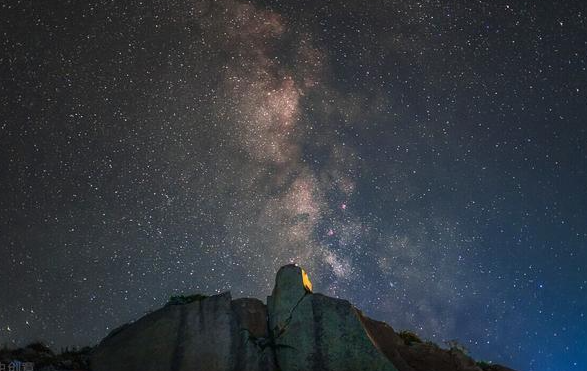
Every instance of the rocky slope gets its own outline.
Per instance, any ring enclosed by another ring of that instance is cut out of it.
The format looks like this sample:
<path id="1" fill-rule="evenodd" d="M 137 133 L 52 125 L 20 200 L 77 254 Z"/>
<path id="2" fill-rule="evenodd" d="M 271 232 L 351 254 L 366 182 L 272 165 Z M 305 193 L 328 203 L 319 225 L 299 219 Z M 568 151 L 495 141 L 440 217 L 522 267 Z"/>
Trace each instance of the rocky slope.
<path id="1" fill-rule="evenodd" d="M 231 299 L 230 292 L 206 298 L 201 296 L 176 299 L 163 308 L 112 332 L 92 351 L 91 364 L 93 371 L 357 371 L 362 370 L 387 371 L 513 371 L 504 367 L 477 363 L 458 349 L 444 350 L 433 344 L 412 340 L 406 341 L 388 325 L 368 318 L 347 301 L 313 293 L 310 281 L 304 271 L 295 264 L 280 268 L 272 294 L 268 297 L 267 305 L 256 299 Z"/>

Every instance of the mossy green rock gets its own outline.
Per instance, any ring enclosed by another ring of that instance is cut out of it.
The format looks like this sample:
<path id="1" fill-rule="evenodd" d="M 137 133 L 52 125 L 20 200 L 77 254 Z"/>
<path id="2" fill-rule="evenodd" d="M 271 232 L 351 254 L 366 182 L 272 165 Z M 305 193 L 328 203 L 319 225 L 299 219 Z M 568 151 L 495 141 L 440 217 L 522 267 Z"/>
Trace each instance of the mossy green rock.
<path id="1" fill-rule="evenodd" d="M 272 295 L 268 297 L 269 325 L 274 337 L 275 348 L 277 363 L 281 371 L 357 371 L 361 370 L 380 371 L 398 371 L 388 358 L 377 349 L 376 345 L 371 341 L 361 321 L 359 312 L 347 301 L 312 293 L 302 269 L 294 265 L 288 265 L 279 270 Z"/>

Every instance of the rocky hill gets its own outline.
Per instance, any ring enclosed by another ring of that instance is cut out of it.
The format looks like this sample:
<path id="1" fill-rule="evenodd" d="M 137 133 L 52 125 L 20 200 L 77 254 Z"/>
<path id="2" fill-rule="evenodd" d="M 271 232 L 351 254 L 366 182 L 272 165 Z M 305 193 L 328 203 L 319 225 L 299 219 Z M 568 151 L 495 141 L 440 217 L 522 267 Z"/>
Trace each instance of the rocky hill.
<path id="1" fill-rule="evenodd" d="M 197 296 L 173 298 L 166 306 L 110 333 L 91 353 L 91 368 L 95 371 L 361 371 L 513 371 L 505 367 L 476 362 L 457 347 L 443 349 L 434 344 L 423 342 L 413 335 L 398 334 L 388 324 L 370 319 L 347 301 L 313 293 L 311 283 L 304 271 L 296 265 L 287 265 L 279 270 L 273 291 L 266 304 L 256 299 L 232 299 L 229 293 L 209 297 Z"/>
<path id="2" fill-rule="evenodd" d="M 445 350 L 432 343 L 422 341 L 414 334 L 407 332 L 396 333 L 389 325 L 369 318 L 347 301 L 333 298 L 312 292 L 312 284 L 304 271 L 296 265 L 288 265 L 279 269 L 272 295 L 267 298 L 267 306 L 260 300 L 247 298 L 232 300 L 230 292 L 209 297 L 201 295 L 172 297 L 166 306 L 112 332 L 94 348 L 87 347 L 79 350 L 66 350 L 57 354 L 41 343 L 34 343 L 19 349 L 0 349 L 0 369 L 12 367 L 40 371 L 256 371 L 514 371 L 502 366 L 474 361 L 457 345 Z"/>

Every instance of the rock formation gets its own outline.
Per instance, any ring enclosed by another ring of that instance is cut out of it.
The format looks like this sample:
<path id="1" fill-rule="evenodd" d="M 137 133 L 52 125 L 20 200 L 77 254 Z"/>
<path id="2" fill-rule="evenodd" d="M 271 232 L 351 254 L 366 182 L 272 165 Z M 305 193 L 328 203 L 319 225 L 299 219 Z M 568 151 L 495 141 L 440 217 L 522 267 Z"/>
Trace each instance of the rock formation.
<path id="1" fill-rule="evenodd" d="M 111 333 L 93 350 L 91 364 L 93 371 L 363 371 L 509 371 L 501 366 L 478 364 L 458 349 L 444 350 L 433 344 L 418 342 L 409 344 L 387 324 L 367 318 L 347 301 L 312 293 L 312 284 L 304 271 L 296 265 L 288 265 L 279 270 L 273 291 L 267 300 L 267 306 L 257 299 L 231 299 L 230 293 L 207 297 L 197 296 L 195 300 L 175 302 Z"/>
<path id="2" fill-rule="evenodd" d="M 274 338 L 276 358 L 281 371 L 304 371 L 308 370 L 341 371 L 369 370 L 376 371 L 397 371 L 392 362 L 376 347 L 363 327 L 360 314 L 348 301 L 331 298 L 311 292 L 311 286 L 302 283 L 309 281 L 301 268 L 291 265 L 284 267 L 278 272 L 274 289 L 268 300 L 269 324 Z"/>
<path id="3" fill-rule="evenodd" d="M 95 349 L 92 358 L 92 370 L 99 371 L 190 371 L 199 370 L 213 371 L 218 370 L 275 371 L 274 356 L 271 348 L 260 343 L 260 339 L 269 339 L 267 327 L 267 313 L 265 305 L 257 299 L 241 299 L 232 301 L 229 292 L 180 305 L 169 305 L 140 319 L 136 322 L 114 331 Z"/>

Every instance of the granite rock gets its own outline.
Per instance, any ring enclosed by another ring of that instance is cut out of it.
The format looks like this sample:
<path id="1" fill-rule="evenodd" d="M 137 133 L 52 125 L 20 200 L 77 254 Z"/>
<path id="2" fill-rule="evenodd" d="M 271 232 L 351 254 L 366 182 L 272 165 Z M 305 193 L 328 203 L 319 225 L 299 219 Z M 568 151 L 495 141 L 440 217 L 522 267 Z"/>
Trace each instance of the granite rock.
<path id="1" fill-rule="evenodd" d="M 266 326 L 259 323 L 266 315 L 261 302 L 250 299 L 232 301 L 229 292 L 182 305 L 170 305 L 148 315 L 133 323 L 113 332 L 98 345 L 92 355 L 91 364 L 94 371 L 218 371 L 274 371 L 273 361 L 274 357 L 270 348 L 261 349 L 252 337 L 269 337 Z"/>
<path id="2" fill-rule="evenodd" d="M 296 265 L 286 265 L 278 271 L 274 288 L 265 305 L 261 300 L 247 298 L 232 300 L 230 292 L 209 297 L 198 295 L 177 297 L 164 307 L 134 322 L 113 330 L 91 353 L 91 369 L 95 371 L 364 371 L 514 371 L 497 365 L 483 366 L 458 349 L 443 349 L 431 343 L 407 340 L 387 324 L 369 318 L 347 301 L 313 293 L 312 284 L 304 271 Z"/>
<path id="3" fill-rule="evenodd" d="M 299 266 L 289 265 L 280 269 L 277 275 L 275 287 L 272 294 L 268 299 L 269 322 L 274 338 L 277 362 L 281 371 L 354 371 L 361 370 L 384 371 L 397 371 L 393 364 L 372 342 L 361 321 L 361 314 L 347 301 L 312 293 L 306 274 Z"/>

